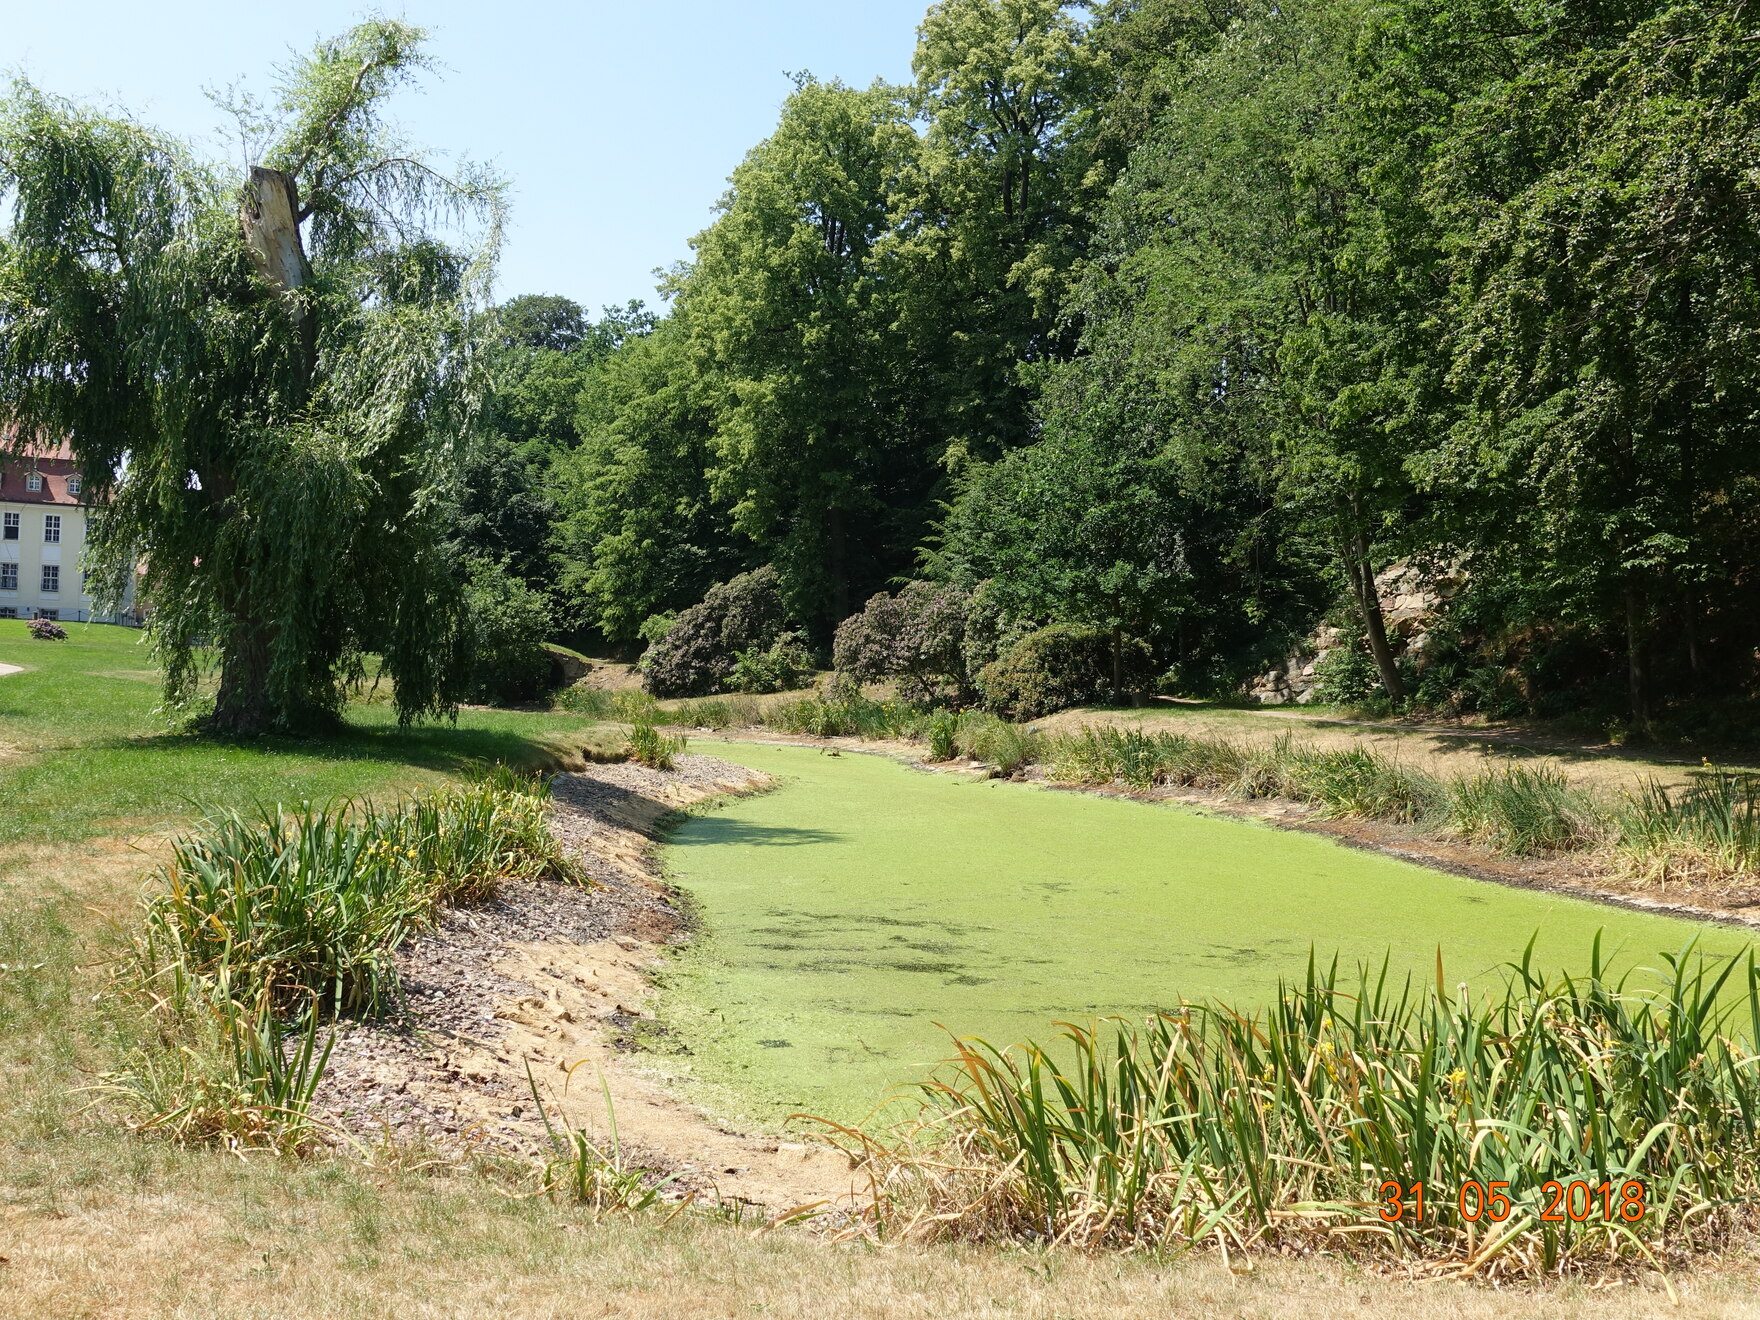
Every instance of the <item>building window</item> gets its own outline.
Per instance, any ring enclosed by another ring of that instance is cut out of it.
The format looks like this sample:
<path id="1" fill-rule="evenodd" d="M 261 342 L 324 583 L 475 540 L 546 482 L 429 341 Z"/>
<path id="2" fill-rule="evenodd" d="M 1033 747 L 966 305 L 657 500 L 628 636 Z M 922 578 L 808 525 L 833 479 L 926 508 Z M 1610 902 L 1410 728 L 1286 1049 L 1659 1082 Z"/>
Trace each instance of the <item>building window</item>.
<path id="1" fill-rule="evenodd" d="M 59 593 L 59 565 L 42 565 L 41 588 L 42 593 Z"/>
<path id="2" fill-rule="evenodd" d="M 59 543 L 61 539 L 61 517 L 57 515 L 45 515 L 43 539 L 45 543 Z"/>
<path id="3" fill-rule="evenodd" d="M 43 488 L 43 479 L 40 473 L 32 472 L 27 475 L 26 480 L 26 490 L 32 492 L 40 492 Z"/>
<path id="4" fill-rule="evenodd" d="M 17 619 L 17 609 L 14 607 L 0 607 L 0 619 Z"/>
<path id="5" fill-rule="evenodd" d="M 3 515 L 3 530 L 0 530 L 0 539 L 11 541 L 16 541 L 20 539 L 21 515 L 15 512 L 8 512 Z"/>
<path id="6" fill-rule="evenodd" d="M 59 611 L 54 609 L 37 609 L 32 617 L 44 619 L 51 621 L 58 621 L 59 615 Z"/>
<path id="7" fill-rule="evenodd" d="M 82 478 L 76 475 L 68 477 L 66 485 L 69 496 L 77 496 L 82 493 L 83 485 Z"/>
<path id="8" fill-rule="evenodd" d="M 18 565 L 14 562 L 0 563 L 0 590 L 7 591 L 18 591 Z"/>

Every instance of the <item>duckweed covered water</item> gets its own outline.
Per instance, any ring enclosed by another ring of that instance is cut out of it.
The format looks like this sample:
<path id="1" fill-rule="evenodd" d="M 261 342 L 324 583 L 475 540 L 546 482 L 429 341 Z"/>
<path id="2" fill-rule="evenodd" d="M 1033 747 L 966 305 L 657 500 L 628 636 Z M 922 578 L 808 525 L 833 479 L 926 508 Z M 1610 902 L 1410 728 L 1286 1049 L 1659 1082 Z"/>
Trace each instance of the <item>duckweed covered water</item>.
<path id="1" fill-rule="evenodd" d="M 704 932 L 667 974 L 661 1020 L 718 1107 L 772 1124 L 796 1111 L 860 1119 L 893 1087 L 923 1078 L 949 1051 L 946 1029 L 1000 1043 L 1052 1037 L 1056 1020 L 1143 1014 L 1203 996 L 1256 1006 L 1304 970 L 1310 947 L 1349 966 L 1390 955 L 1395 969 L 1433 980 L 1439 944 L 1449 984 L 1493 974 L 1537 933 L 1536 960 L 1548 968 L 1586 967 L 1595 934 L 1627 964 L 1654 965 L 1698 935 L 1703 951 L 1728 955 L 1748 947 L 1742 932 L 1455 877 L 1303 834 L 1169 806 L 928 773 L 875 756 L 693 739 L 690 747 L 779 777 L 777 791 L 728 803 L 684 823 L 664 852 L 675 881 L 695 902 Z"/>

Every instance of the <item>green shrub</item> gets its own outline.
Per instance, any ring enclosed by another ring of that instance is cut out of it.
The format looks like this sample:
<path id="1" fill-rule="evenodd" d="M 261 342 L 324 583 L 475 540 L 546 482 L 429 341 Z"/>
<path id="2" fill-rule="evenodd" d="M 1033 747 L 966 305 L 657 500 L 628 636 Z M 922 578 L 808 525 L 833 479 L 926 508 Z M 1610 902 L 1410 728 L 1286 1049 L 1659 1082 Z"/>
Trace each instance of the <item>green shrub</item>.
<path id="1" fill-rule="evenodd" d="M 963 651 L 970 594 L 956 586 L 913 580 L 893 595 L 879 593 L 870 598 L 861 612 L 841 622 L 836 632 L 832 659 L 837 670 L 864 681 L 897 679 L 900 698 L 915 702 L 927 702 L 944 696 L 960 702 L 969 697 L 971 686 Z"/>
<path id="2" fill-rule="evenodd" d="M 1019 640 L 1034 630 L 1037 623 L 1017 617 L 1004 602 L 1005 594 L 994 580 L 988 579 L 979 584 L 968 597 L 961 648 L 961 661 L 964 672 L 972 683 L 985 667 L 1000 658 Z"/>
<path id="3" fill-rule="evenodd" d="M 765 566 L 711 588 L 700 603 L 680 613 L 663 634 L 645 652 L 641 662 L 646 689 L 657 697 L 684 697 L 708 695 L 727 690 L 733 679 L 740 652 L 768 652 L 786 628 L 786 609 L 782 598 L 780 578 L 773 567 Z"/>
<path id="4" fill-rule="evenodd" d="M 813 658 L 800 633 L 787 633 L 778 638 L 767 650 L 751 649 L 735 653 L 733 669 L 727 685 L 734 692 L 745 694 L 766 694 L 795 689 L 804 685 L 814 674 Z"/>
<path id="5" fill-rule="evenodd" d="M 1354 617 L 1344 625 L 1338 644 L 1317 663 L 1315 695 L 1317 700 L 1330 704 L 1357 705 L 1381 690 L 1380 676 L 1361 625 Z"/>
<path id="6" fill-rule="evenodd" d="M 1116 637 L 1109 630 L 1056 623 L 1028 634 L 980 672 L 977 680 L 987 708 L 1010 720 L 1031 720 L 1077 705 L 1130 700 L 1146 692 L 1155 675 L 1148 646 L 1132 637 Z"/>
<path id="7" fill-rule="evenodd" d="M 638 722 L 632 727 L 627 750 L 630 759 L 657 770 L 673 770 L 676 756 L 684 752 L 688 741 L 682 737 L 670 737 L 661 733 L 650 723 Z"/>
<path id="8" fill-rule="evenodd" d="M 647 646 L 652 646 L 664 639 L 677 621 L 678 613 L 669 611 L 648 616 L 637 629 L 637 635 Z"/>
<path id="9" fill-rule="evenodd" d="M 544 646 L 554 624 L 548 599 L 497 564 L 481 560 L 473 562 L 465 596 L 468 614 L 471 660 L 470 700 L 494 705 L 535 700 L 550 689 L 552 661 Z"/>

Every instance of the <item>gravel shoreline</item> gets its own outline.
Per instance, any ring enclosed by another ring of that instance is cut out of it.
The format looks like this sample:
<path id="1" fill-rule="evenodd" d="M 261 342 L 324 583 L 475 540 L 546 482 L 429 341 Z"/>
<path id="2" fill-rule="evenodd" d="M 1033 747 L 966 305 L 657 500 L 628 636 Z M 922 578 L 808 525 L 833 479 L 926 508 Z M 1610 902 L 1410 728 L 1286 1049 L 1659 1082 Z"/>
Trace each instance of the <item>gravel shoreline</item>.
<path id="1" fill-rule="evenodd" d="M 679 756 L 674 771 L 659 771 L 634 763 L 598 765 L 553 780 L 550 829 L 587 879 L 586 885 L 546 880 L 505 883 L 494 899 L 476 906 L 444 909 L 434 928 L 407 940 L 393 955 L 402 993 L 402 1011 L 380 1019 L 340 1023 L 314 1108 L 325 1122 L 354 1141 L 485 1145 L 528 1156 L 538 1151 L 530 1132 L 515 1124 L 486 1127 L 466 1111 L 491 1098 L 519 1119 L 532 1107 L 529 1090 L 457 1059 L 455 1053 L 494 1051 L 511 1030 L 501 1008 L 530 994 L 532 987 L 496 969 L 516 946 L 541 942 L 663 944 L 684 938 L 684 917 L 645 856 L 655 829 L 684 800 L 707 798 L 752 775 L 747 769 L 705 756 Z"/>

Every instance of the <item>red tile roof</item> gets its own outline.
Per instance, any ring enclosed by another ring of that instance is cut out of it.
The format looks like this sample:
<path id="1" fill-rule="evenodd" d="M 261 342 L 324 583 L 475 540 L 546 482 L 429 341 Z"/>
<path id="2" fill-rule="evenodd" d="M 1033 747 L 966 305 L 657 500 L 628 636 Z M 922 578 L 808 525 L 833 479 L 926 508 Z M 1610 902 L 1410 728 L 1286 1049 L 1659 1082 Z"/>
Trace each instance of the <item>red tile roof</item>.
<path id="1" fill-rule="evenodd" d="M 38 444 L 18 445 L 15 430 L 7 427 L 0 435 L 0 502 L 77 506 L 84 503 L 83 497 L 68 492 L 68 480 L 81 475 L 69 445 L 62 441 L 51 447 Z M 33 472 L 43 477 L 41 489 L 33 491 L 27 488 L 27 478 Z"/>

